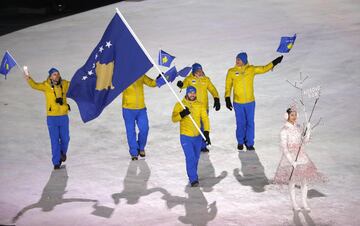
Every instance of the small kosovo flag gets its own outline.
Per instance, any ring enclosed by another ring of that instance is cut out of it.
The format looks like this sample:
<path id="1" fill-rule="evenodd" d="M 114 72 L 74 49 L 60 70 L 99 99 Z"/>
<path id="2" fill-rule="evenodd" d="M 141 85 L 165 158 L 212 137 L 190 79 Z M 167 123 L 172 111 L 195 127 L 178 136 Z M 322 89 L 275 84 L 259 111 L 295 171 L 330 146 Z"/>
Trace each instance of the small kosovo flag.
<path id="1" fill-rule="evenodd" d="M 0 67 L 0 74 L 6 75 L 5 76 L 5 80 L 6 78 L 6 76 L 13 67 L 17 64 L 13 57 L 12 57 L 8 51 L 7 50 L 2 60 Z"/>
<path id="2" fill-rule="evenodd" d="M 280 45 L 279 46 L 277 50 L 277 52 L 284 53 L 288 53 L 292 48 L 296 39 L 296 34 L 292 37 L 281 37 Z"/>
<path id="3" fill-rule="evenodd" d="M 164 76 L 167 80 L 169 82 L 173 82 L 178 75 L 178 74 L 177 70 L 175 66 L 173 66 L 173 67 L 166 72 L 165 72 Z M 166 84 L 166 83 L 163 78 L 162 76 L 160 77 L 156 80 L 156 83 L 159 88 L 163 85 Z"/>
<path id="4" fill-rule="evenodd" d="M 160 50 L 159 53 L 158 60 L 158 64 L 161 66 L 170 67 L 170 66 L 172 62 L 175 58 L 175 57 L 169 54 L 162 50 Z"/>

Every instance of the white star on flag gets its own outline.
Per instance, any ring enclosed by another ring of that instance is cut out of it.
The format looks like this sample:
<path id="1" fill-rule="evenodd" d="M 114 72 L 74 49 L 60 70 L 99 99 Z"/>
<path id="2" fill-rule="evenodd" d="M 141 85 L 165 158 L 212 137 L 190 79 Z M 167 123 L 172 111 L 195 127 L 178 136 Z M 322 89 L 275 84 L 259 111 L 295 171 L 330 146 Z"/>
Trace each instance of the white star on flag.
<path id="1" fill-rule="evenodd" d="M 98 58 L 98 54 L 96 54 L 95 57 L 96 60 Z"/>
<path id="2" fill-rule="evenodd" d="M 88 77 L 87 76 L 83 76 L 82 79 L 82 80 L 86 80 Z"/>
<path id="3" fill-rule="evenodd" d="M 101 54 L 104 49 L 102 45 L 99 49 L 99 51 Z"/>
<path id="4" fill-rule="evenodd" d="M 95 68 L 96 66 L 94 62 L 92 68 Z"/>
<path id="5" fill-rule="evenodd" d="M 112 46 L 111 41 L 107 42 L 106 43 L 106 47 L 110 48 Z"/>
<path id="6" fill-rule="evenodd" d="M 93 73 L 91 69 L 89 72 L 88 70 L 88 75 L 92 75 Z"/>

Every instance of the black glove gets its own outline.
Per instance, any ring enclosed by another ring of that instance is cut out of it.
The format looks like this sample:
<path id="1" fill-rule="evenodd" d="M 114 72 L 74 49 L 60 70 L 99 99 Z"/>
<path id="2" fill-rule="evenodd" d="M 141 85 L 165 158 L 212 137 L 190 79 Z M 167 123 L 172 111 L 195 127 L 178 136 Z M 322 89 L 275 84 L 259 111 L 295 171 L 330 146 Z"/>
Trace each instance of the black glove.
<path id="1" fill-rule="evenodd" d="M 282 59 L 283 59 L 283 55 L 279 56 L 281 57 L 278 57 L 272 61 L 274 68 L 277 64 L 281 63 Z"/>
<path id="2" fill-rule="evenodd" d="M 206 139 L 205 140 L 205 141 L 207 145 L 211 145 L 211 143 L 209 135 L 209 131 L 204 131 L 203 133 Z"/>
<path id="3" fill-rule="evenodd" d="M 188 108 L 187 106 L 185 109 L 180 112 L 181 119 L 182 118 L 183 118 L 191 113 Z"/>
<path id="4" fill-rule="evenodd" d="M 214 100 L 214 104 L 213 109 L 214 107 L 216 111 L 219 111 L 220 109 L 220 102 L 219 98 L 216 98 L 215 96 Z"/>
<path id="5" fill-rule="evenodd" d="M 231 112 L 233 107 L 230 99 L 230 98 L 231 97 L 225 97 L 226 105 L 227 109 L 228 108 Z"/>
<path id="6" fill-rule="evenodd" d="M 177 86 L 181 89 L 183 87 L 183 83 L 180 79 L 177 83 Z"/>
<path id="7" fill-rule="evenodd" d="M 162 77 L 160 73 L 156 78 L 157 79 L 161 78 Z"/>

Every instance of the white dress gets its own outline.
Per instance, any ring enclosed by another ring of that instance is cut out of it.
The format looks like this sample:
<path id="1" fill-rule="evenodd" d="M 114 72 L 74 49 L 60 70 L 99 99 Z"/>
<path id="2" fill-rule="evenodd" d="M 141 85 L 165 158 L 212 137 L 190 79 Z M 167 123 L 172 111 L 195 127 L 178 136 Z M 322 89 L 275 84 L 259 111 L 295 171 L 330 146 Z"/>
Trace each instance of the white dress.
<path id="1" fill-rule="evenodd" d="M 290 175 L 293 168 L 287 157 L 287 154 L 294 161 L 301 145 L 301 146 L 301 148 L 297 161 L 298 164 L 293 173 L 291 180 L 298 184 L 304 179 L 309 183 L 316 182 L 321 182 L 325 181 L 324 176 L 320 173 L 318 171 L 316 167 L 304 150 L 304 145 L 309 141 L 310 135 L 310 130 L 304 138 L 302 145 L 301 144 L 302 130 L 301 126 L 297 124 L 294 125 L 288 122 L 282 127 L 280 134 L 280 149 L 282 152 L 282 156 L 276 172 L 274 178 L 274 184 L 288 184 Z"/>

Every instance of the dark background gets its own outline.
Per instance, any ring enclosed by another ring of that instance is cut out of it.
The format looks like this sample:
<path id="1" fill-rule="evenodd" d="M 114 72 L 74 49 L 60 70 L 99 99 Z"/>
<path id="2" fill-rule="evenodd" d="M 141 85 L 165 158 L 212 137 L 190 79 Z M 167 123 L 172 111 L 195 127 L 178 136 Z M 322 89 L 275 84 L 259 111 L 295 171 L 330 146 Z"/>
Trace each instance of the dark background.
<path id="1" fill-rule="evenodd" d="M 120 0 L 51 0 L 1 0 L 0 17 L 0 36 L 31 26 L 49 21 L 74 14 L 103 6 L 122 1 Z M 138 0 L 131 0 L 134 1 L 140 1 Z"/>

